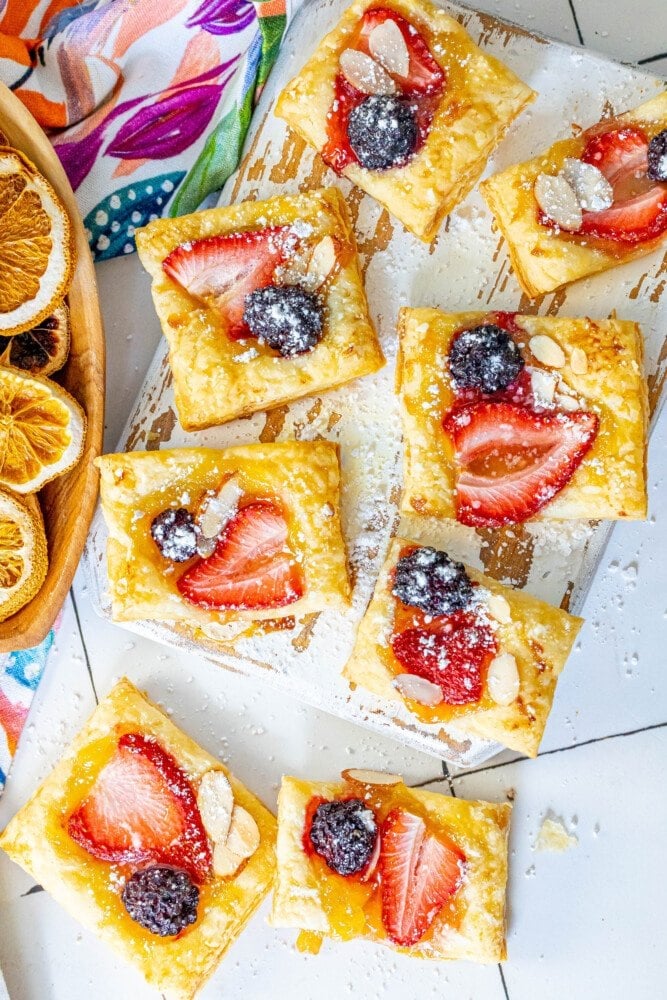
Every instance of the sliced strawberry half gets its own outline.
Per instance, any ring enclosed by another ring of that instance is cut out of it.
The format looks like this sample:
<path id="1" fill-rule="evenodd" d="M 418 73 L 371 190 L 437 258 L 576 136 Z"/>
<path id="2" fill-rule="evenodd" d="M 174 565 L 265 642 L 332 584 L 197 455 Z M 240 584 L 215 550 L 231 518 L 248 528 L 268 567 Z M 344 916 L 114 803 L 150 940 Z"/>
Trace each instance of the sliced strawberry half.
<path id="1" fill-rule="evenodd" d="M 596 415 L 587 411 L 537 413 L 525 407 L 506 402 L 484 401 L 452 411 L 444 418 L 443 427 L 454 443 L 459 470 L 456 488 L 457 518 L 463 524 L 478 527 L 496 527 L 524 521 L 542 509 L 570 480 L 594 442 L 599 422 Z"/>
<path id="2" fill-rule="evenodd" d="M 444 906 L 459 889 L 465 876 L 466 856 L 453 841 L 442 835 L 436 836 L 429 832 L 423 818 L 397 807 L 387 817 L 382 827 L 380 865 L 382 880 L 382 918 L 384 927 L 390 939 L 399 946 L 408 947 L 415 944 L 423 938 Z"/>
<path id="3" fill-rule="evenodd" d="M 652 181 L 647 177 L 649 140 L 641 129 L 633 127 L 625 127 L 594 135 L 588 142 L 581 157 L 582 161 L 596 166 L 613 186 L 614 200 L 610 209 L 594 212 L 584 212 L 580 232 L 604 239 L 609 239 L 624 243 L 635 244 L 654 239 L 667 230 L 667 184 Z"/>
<path id="4" fill-rule="evenodd" d="M 168 276 L 195 297 L 214 304 L 222 309 L 228 328 L 229 335 L 236 338 L 250 334 L 243 321 L 244 304 L 248 294 L 271 283 L 276 268 L 293 250 L 296 240 L 289 227 L 283 226 L 200 239 L 185 243 L 175 248 L 163 261 L 163 269 Z"/>
<path id="5" fill-rule="evenodd" d="M 227 524 L 212 556 L 195 564 L 177 582 L 178 589 L 189 602 L 205 608 L 247 610 L 277 608 L 293 603 L 303 596 L 304 588 L 303 573 L 287 547 L 288 527 L 284 513 L 278 504 L 263 500 L 253 502 L 242 508 Z"/>
<path id="6" fill-rule="evenodd" d="M 408 77 L 394 76 L 402 95 L 414 99 L 419 137 L 415 153 L 426 140 L 446 79 L 445 73 L 433 57 L 426 42 L 407 20 L 394 11 L 383 8 L 367 10 L 361 19 L 357 33 L 350 38 L 349 47 L 370 55 L 368 39 L 373 29 L 388 19 L 392 19 L 400 29 L 406 42 L 410 59 Z M 349 115 L 367 96 L 352 86 L 340 72 L 335 79 L 333 103 L 327 117 L 327 129 L 328 141 L 321 153 L 323 160 L 339 174 L 351 163 L 358 162 L 350 144 L 347 131 Z"/>
<path id="7" fill-rule="evenodd" d="M 491 629 L 470 612 L 457 611 L 435 620 L 429 628 L 410 628 L 394 636 L 391 643 L 393 654 L 406 672 L 422 677 L 441 688 L 445 704 L 454 706 L 476 703 L 482 698 L 486 670 L 496 651 L 496 642 Z"/>
<path id="8" fill-rule="evenodd" d="M 195 882 L 203 883 L 211 867 L 211 852 L 198 809 L 194 792 L 187 778 L 172 756 L 153 740 L 137 733 L 130 733 L 121 737 L 114 755 L 98 776 L 89 795 L 68 820 L 68 834 L 93 857 L 113 863 L 122 864 L 150 861 L 169 864 L 187 871 Z"/>

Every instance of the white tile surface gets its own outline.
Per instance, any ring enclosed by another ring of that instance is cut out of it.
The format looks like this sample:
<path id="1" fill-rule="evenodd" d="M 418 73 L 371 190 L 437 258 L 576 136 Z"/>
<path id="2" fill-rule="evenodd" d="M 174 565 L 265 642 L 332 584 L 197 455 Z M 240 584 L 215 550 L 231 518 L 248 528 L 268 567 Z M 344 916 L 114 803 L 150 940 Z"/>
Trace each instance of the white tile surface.
<path id="1" fill-rule="evenodd" d="M 581 746 L 587 741 L 667 722 L 665 570 L 667 518 L 660 504 L 667 469 L 666 414 L 655 434 L 650 452 L 652 520 L 646 524 L 617 526 L 584 610 L 589 621 L 561 683 L 539 760 L 505 764 L 500 757 L 491 768 L 454 779 L 455 794 L 501 799 L 514 788 L 515 806 L 512 841 L 510 960 L 504 967 L 506 994 L 497 968 L 416 963 L 362 943 L 336 947 L 329 943 L 317 958 L 301 956 L 292 948 L 293 934 L 268 929 L 263 907 L 203 993 L 203 998 L 338 1000 L 349 995 L 365 1000 L 410 1000 L 414 997 L 455 1000 L 656 1000 L 667 995 L 667 956 L 662 933 L 666 915 L 663 849 L 667 817 L 664 792 L 667 728 Z M 271 807 L 282 772 L 329 777 L 351 762 L 401 771 L 413 782 L 439 777 L 440 763 L 305 707 L 202 660 L 168 651 L 98 619 L 92 611 L 81 574 L 76 580 L 76 602 L 95 686 L 101 696 L 123 672 L 173 711 L 173 718 L 212 752 L 228 759 L 239 776 Z M 12 1000 L 110 1000 L 119 996 L 147 1000 L 156 995 L 41 892 L 25 896 L 32 881 L 4 857 L 0 857 L 0 961 Z M 0 809 L 0 828 L 32 791 L 94 706 L 94 694 L 72 606 L 68 604 L 58 646 L 41 686 Z M 109 349 L 107 448 L 113 448 L 160 335 L 147 283 L 136 256 L 102 264 L 98 271 Z M 646 58 L 667 47 L 667 8 L 662 0 L 574 0 L 584 42 L 619 59 Z M 480 8 L 574 44 L 578 35 L 568 0 L 484 0 Z M 564 855 L 536 854 L 530 848 L 542 817 L 549 810 L 576 824 L 580 846 Z"/>

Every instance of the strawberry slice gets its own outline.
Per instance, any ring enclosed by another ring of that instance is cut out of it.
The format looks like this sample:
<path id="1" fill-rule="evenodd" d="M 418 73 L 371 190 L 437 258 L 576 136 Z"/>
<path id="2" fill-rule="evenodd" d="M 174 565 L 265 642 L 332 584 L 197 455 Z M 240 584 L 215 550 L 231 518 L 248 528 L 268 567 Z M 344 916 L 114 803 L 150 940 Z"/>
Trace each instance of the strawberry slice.
<path id="1" fill-rule="evenodd" d="M 472 612 L 456 611 L 434 621 L 430 628 L 410 628 L 394 636 L 391 643 L 393 653 L 405 671 L 424 678 L 441 687 L 445 704 L 456 706 L 480 702 L 483 693 L 484 679 L 487 667 L 497 650 L 494 635 L 488 626 L 478 621 Z"/>
<path id="2" fill-rule="evenodd" d="M 459 890 L 465 876 L 466 856 L 453 841 L 441 834 L 437 837 L 429 832 L 425 823 L 420 817 L 397 807 L 387 817 L 382 828 L 380 866 L 382 878 L 382 921 L 389 938 L 398 945 L 408 947 L 420 941 L 429 929 L 447 901 Z"/>
<path id="3" fill-rule="evenodd" d="M 221 308 L 228 326 L 228 334 L 235 339 L 251 335 L 243 321 L 244 304 L 248 294 L 271 283 L 276 268 L 293 251 L 296 239 L 287 225 L 246 232 L 204 238 L 185 243 L 175 248 L 163 261 L 163 269 L 168 276 L 195 297 Z"/>
<path id="4" fill-rule="evenodd" d="M 416 106 L 417 125 L 419 136 L 415 152 L 424 145 L 446 81 L 445 73 L 433 57 L 426 42 L 407 20 L 394 11 L 383 8 L 367 10 L 361 19 L 357 33 L 350 38 L 349 47 L 370 55 L 368 40 L 373 29 L 390 18 L 397 24 L 406 42 L 410 59 L 408 77 L 394 76 L 403 96 L 412 97 Z M 349 83 L 340 72 L 335 79 L 333 104 L 327 116 L 327 143 L 321 152 L 322 159 L 339 174 L 350 164 L 357 162 L 357 158 L 349 142 L 347 124 L 351 111 L 367 97 Z"/>
<path id="5" fill-rule="evenodd" d="M 634 127 L 626 127 L 594 135 L 588 142 L 581 157 L 582 161 L 597 166 L 613 187 L 614 201 L 610 209 L 594 212 L 584 212 L 581 232 L 600 238 L 631 244 L 641 243 L 656 238 L 667 230 L 667 184 L 652 181 L 647 177 L 649 141 L 643 131 Z"/>
<path id="6" fill-rule="evenodd" d="M 475 527 L 497 527 L 524 521 L 538 512 L 568 483 L 590 449 L 597 434 L 599 422 L 596 415 L 587 411 L 537 413 L 525 407 L 506 402 L 485 401 L 451 411 L 443 421 L 444 430 L 452 438 L 460 468 L 456 488 L 457 521 Z"/>
<path id="7" fill-rule="evenodd" d="M 211 852 L 190 782 L 173 757 L 152 739 L 137 733 L 128 733 L 120 738 L 115 754 L 99 774 L 88 797 L 68 819 L 68 833 L 77 843 L 95 858 L 117 864 L 139 863 L 147 861 L 169 864 L 187 871 L 195 882 L 202 884 L 211 868 Z"/>
<path id="8" fill-rule="evenodd" d="M 212 556 L 195 564 L 177 582 L 178 589 L 189 602 L 205 608 L 246 610 L 276 608 L 291 604 L 303 596 L 304 584 L 302 571 L 287 547 L 288 527 L 284 512 L 275 502 L 260 500 L 243 507 L 227 524 Z"/>

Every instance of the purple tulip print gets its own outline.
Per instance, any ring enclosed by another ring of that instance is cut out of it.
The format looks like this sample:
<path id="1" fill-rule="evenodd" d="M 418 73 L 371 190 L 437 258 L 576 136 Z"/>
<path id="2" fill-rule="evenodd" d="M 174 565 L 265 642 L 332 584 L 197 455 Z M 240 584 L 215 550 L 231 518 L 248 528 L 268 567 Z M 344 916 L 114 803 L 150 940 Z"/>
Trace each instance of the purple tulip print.
<path id="1" fill-rule="evenodd" d="M 104 152 L 108 155 L 123 159 L 166 159 L 182 153 L 201 136 L 213 116 L 222 92 L 222 85 L 203 85 L 178 91 L 142 108 L 123 124 Z"/>
<path id="2" fill-rule="evenodd" d="M 240 31 L 252 23 L 256 16 L 254 5 L 248 0 L 203 0 L 196 11 L 186 22 L 186 26 L 190 28 L 201 28 L 211 34 L 220 36 L 232 34 Z"/>

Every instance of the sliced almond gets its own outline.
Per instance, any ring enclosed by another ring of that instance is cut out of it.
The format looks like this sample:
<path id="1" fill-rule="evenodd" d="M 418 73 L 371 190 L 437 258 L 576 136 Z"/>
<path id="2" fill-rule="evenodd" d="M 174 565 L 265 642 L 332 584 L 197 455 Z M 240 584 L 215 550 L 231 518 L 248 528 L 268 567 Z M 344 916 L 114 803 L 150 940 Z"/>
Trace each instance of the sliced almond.
<path id="1" fill-rule="evenodd" d="M 489 613 L 494 620 L 500 623 L 505 624 L 510 623 L 512 619 L 510 605 L 506 598 L 500 594 L 492 594 L 489 599 L 488 604 Z"/>
<path id="2" fill-rule="evenodd" d="M 563 394 L 560 394 L 556 399 L 556 403 L 559 408 L 565 411 L 570 412 L 578 411 L 581 407 L 579 401 L 574 397 Z"/>
<path id="3" fill-rule="evenodd" d="M 225 842 L 229 833 L 234 805 L 234 799 L 231 786 L 224 772 L 214 769 L 207 772 L 202 776 L 197 795 L 197 803 L 203 824 L 208 836 L 214 843 Z"/>
<path id="4" fill-rule="evenodd" d="M 539 174 L 535 181 L 534 192 L 537 203 L 544 214 L 561 228 L 565 230 L 575 232 L 580 229 L 583 221 L 583 213 L 574 191 L 563 176 L 555 175 Z"/>
<path id="5" fill-rule="evenodd" d="M 366 54 L 354 49 L 345 49 L 340 56 L 340 67 L 343 74 L 349 83 L 362 93 L 370 95 L 387 95 L 396 93 L 397 87 L 392 78 L 380 64 Z"/>
<path id="6" fill-rule="evenodd" d="M 229 850 L 226 845 L 222 843 L 218 843 L 214 847 L 212 860 L 214 873 L 219 877 L 225 878 L 233 876 L 244 862 L 245 858 Z"/>
<path id="7" fill-rule="evenodd" d="M 345 780 L 353 781 L 358 783 L 365 784 L 387 786 L 392 786 L 402 783 L 402 776 L 391 773 L 368 769 L 358 769 L 352 768 L 341 771 L 341 777 Z"/>
<path id="8" fill-rule="evenodd" d="M 553 400 L 557 383 L 554 375 L 539 369 L 534 369 L 531 373 L 531 385 L 532 391 L 538 403 L 550 404 Z"/>
<path id="9" fill-rule="evenodd" d="M 529 347 L 532 353 L 537 360 L 548 367 L 559 369 L 564 367 L 566 360 L 564 352 L 558 344 L 549 336 L 540 334 L 532 337 L 529 342 Z"/>
<path id="10" fill-rule="evenodd" d="M 258 849 L 260 842 L 260 834 L 257 824 L 252 815 L 240 806 L 236 805 L 233 811 L 232 818 L 225 846 L 228 851 L 239 856 L 243 859 L 250 857 Z"/>
<path id="11" fill-rule="evenodd" d="M 487 676 L 487 683 L 490 696 L 497 704 L 505 706 L 512 704 L 518 696 L 520 688 L 520 679 L 516 660 L 512 653 L 504 652 L 494 657 L 489 666 Z"/>
<path id="12" fill-rule="evenodd" d="M 613 203 L 614 195 L 612 186 L 604 175 L 595 165 L 586 163 L 576 158 L 568 157 L 564 162 L 561 175 L 574 191 L 578 202 L 582 209 L 590 211 L 600 211 L 608 209 Z"/>
<path id="13" fill-rule="evenodd" d="M 388 72 L 404 78 L 408 76 L 410 58 L 408 48 L 400 28 L 393 19 L 388 18 L 373 29 L 368 37 L 368 45 L 371 54 Z"/>
<path id="14" fill-rule="evenodd" d="M 243 491 L 235 477 L 231 477 L 222 486 L 218 493 L 207 497 L 203 503 L 197 518 L 198 538 L 197 547 L 199 555 L 205 558 L 211 555 L 215 549 L 219 536 L 228 522 L 236 513 Z"/>
<path id="15" fill-rule="evenodd" d="M 429 707 L 436 706 L 444 700 L 441 688 L 437 685 L 425 679 L 412 674 L 400 674 L 394 678 L 393 683 L 402 696 Z"/>
<path id="16" fill-rule="evenodd" d="M 584 350 L 576 346 L 572 351 L 570 357 L 570 368 L 573 373 L 579 375 L 585 375 L 588 370 L 588 357 Z"/>
<path id="17" fill-rule="evenodd" d="M 307 270 L 307 277 L 309 281 L 309 288 L 314 290 L 325 282 L 333 270 L 336 264 L 336 247 L 333 239 L 330 235 L 326 235 L 316 244 L 310 259 Z"/>

